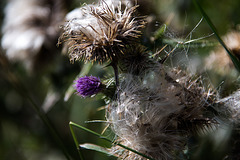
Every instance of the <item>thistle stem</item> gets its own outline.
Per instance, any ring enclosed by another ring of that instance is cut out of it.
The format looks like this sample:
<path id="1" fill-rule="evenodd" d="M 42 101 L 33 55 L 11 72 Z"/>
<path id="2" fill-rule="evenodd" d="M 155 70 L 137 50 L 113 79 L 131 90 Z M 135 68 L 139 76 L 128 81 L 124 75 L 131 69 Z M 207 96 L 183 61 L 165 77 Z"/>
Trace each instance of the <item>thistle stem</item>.
<path id="1" fill-rule="evenodd" d="M 119 77 L 118 76 L 119 74 L 117 65 L 115 63 L 111 63 L 112 68 L 113 66 L 115 76 L 116 90 L 116 99 L 119 99 L 119 89 L 120 91 L 119 84 Z"/>
<path id="2" fill-rule="evenodd" d="M 116 86 L 117 90 L 119 87 L 119 81 L 118 74 L 119 74 L 118 70 L 117 65 L 112 63 L 111 66 L 113 67 L 115 76 Z"/>
<path id="3" fill-rule="evenodd" d="M 81 150 L 81 146 L 80 146 L 75 134 L 75 132 L 74 132 L 72 127 L 72 123 L 70 121 L 69 126 L 70 130 L 74 141 L 79 155 L 80 159 L 80 160 L 84 160 L 83 154 L 82 154 Z"/>
<path id="4" fill-rule="evenodd" d="M 107 141 L 113 144 L 115 144 L 123 148 L 139 155 L 150 160 L 154 160 L 154 159 L 139 152 L 126 146 L 121 144 L 117 142 L 114 142 L 106 137 L 95 132 L 82 126 L 70 121 L 69 124 L 70 125 L 86 131 L 101 138 L 102 139 Z"/>

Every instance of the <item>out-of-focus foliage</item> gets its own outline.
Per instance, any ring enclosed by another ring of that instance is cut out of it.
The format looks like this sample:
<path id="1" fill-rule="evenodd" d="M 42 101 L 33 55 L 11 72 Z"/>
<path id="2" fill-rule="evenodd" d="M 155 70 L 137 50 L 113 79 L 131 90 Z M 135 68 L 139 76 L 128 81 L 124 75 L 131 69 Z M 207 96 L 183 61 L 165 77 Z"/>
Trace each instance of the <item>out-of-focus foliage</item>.
<path id="1" fill-rule="evenodd" d="M 81 70 L 84 64 L 80 62 L 70 63 L 68 57 L 62 53 L 63 46 L 56 47 L 57 37 L 53 37 L 56 43 L 49 44 L 52 45 L 41 49 L 42 54 L 54 52 L 54 55 L 45 63 L 41 63 L 42 59 L 36 59 L 40 62 L 34 70 L 29 71 L 24 63 L 18 62 L 12 62 L 5 59 L 6 51 L 1 46 L 0 57 L 0 155 L 0 159 L 5 160 L 17 159 L 22 160 L 40 160 L 44 159 L 49 160 L 57 160 L 66 159 L 59 146 L 52 136 L 49 130 L 39 117 L 26 97 L 25 93 L 29 95 L 36 104 L 43 109 L 62 139 L 65 147 L 73 160 L 79 158 L 68 125 L 69 121 L 75 122 L 99 133 L 107 126 L 103 123 L 97 122 L 87 122 L 85 121 L 104 120 L 105 111 L 100 109 L 105 104 L 100 95 L 90 99 L 85 99 L 73 94 L 68 101 L 64 101 L 64 97 L 65 93 Z M 152 5 L 146 10 L 140 7 L 141 15 L 148 15 L 147 19 L 149 23 L 146 30 L 143 35 L 142 41 L 147 47 L 155 49 L 159 46 L 166 44 L 164 40 L 158 43 L 152 43 L 151 38 L 156 30 L 160 28 L 163 24 L 167 24 L 167 29 L 164 34 L 166 38 L 174 43 L 165 47 L 168 51 L 174 49 L 175 45 L 179 45 L 170 56 L 167 62 L 169 66 L 175 65 L 185 66 L 188 70 L 206 75 L 208 83 L 212 85 L 218 92 L 220 96 L 227 96 L 239 87 L 239 82 L 237 73 L 234 68 L 229 71 L 222 74 L 211 69 L 207 70 L 204 69 L 205 58 L 217 47 L 222 47 L 215 45 L 208 47 L 202 47 L 198 45 L 195 47 L 189 47 L 191 43 L 183 44 L 187 41 L 210 35 L 212 32 L 204 20 L 194 29 L 195 25 L 201 20 L 201 15 L 190 0 L 151 0 Z M 202 0 L 201 4 L 215 25 L 221 37 L 233 30 L 240 31 L 240 1 L 236 0 L 228 1 L 220 0 Z M 204 159 L 203 155 L 220 154 L 212 150 L 208 150 L 209 144 L 213 145 L 211 141 L 214 136 L 210 135 L 207 137 L 201 137 L 195 141 L 199 141 L 203 139 L 199 150 L 196 149 L 194 159 Z M 110 144 L 86 132 L 75 129 L 74 130 L 80 143 L 92 143 L 106 147 L 111 145 Z M 110 68 L 94 64 L 88 75 L 93 75 L 102 79 L 105 73 L 114 73 Z M 84 158 L 96 160 L 103 159 L 115 159 L 114 157 L 110 157 L 94 151 L 83 150 Z M 79 0 L 68 1 L 65 7 L 66 13 L 84 3 L 90 3 L 94 0 L 89 1 Z M 5 0 L 0 0 L 0 28 L 2 29 L 5 7 L 9 2 Z M 222 131 L 220 129 L 217 134 L 225 136 L 219 138 L 221 143 L 228 138 L 231 128 Z M 218 150 L 225 152 L 229 144 L 223 145 L 215 144 Z M 214 39 L 214 35 L 209 38 L 204 38 L 206 45 L 211 43 Z M 108 138 L 113 138 L 111 131 L 107 130 L 105 134 Z M 23 88 L 16 88 L 16 84 L 21 84 Z M 49 0 L 49 4 L 57 2 Z M 0 39 L 4 33 L 1 32 Z M 16 77 L 16 81 L 11 78 Z M 48 58 L 49 55 L 43 55 Z M 191 32 L 191 36 L 187 35 Z"/>

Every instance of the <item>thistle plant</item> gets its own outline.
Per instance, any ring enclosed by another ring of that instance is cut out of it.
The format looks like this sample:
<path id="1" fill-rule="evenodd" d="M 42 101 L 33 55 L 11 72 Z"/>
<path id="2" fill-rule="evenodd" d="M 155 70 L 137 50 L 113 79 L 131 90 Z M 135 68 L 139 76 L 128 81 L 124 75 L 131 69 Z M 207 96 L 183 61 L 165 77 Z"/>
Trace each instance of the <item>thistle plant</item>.
<path id="1" fill-rule="evenodd" d="M 189 137 L 211 126 L 216 124 L 213 115 L 209 114 L 211 106 L 214 102 L 214 96 L 201 85 L 198 80 L 192 78 L 180 69 L 173 69 L 165 67 L 163 61 L 159 61 L 151 56 L 147 50 L 138 40 L 140 33 L 139 29 L 143 27 L 142 20 L 133 17 L 136 6 L 121 10 L 121 3 L 115 11 L 114 5 L 109 5 L 102 0 L 97 7 L 92 5 L 82 7 L 78 16 L 68 22 L 65 26 L 63 35 L 60 39 L 66 42 L 69 48 L 70 61 L 78 60 L 103 62 L 112 61 L 120 70 L 120 78 L 119 87 L 116 91 L 117 96 L 112 95 L 109 97 L 112 102 L 107 106 L 106 117 L 108 123 L 117 137 L 116 141 L 145 155 L 155 159 L 170 159 L 179 158 L 184 156 L 184 151 L 187 147 Z M 91 76 L 77 79 L 75 87 L 78 94 L 84 97 L 98 93 L 101 89 L 102 85 L 99 79 Z M 110 152 L 122 159 L 144 159 L 142 156 L 118 146 L 113 146 Z M 115 77 L 119 75 L 115 71 Z"/>
<path id="2" fill-rule="evenodd" d="M 26 3 L 26 0 L 20 0 L 40 11 L 34 14 L 34 9 L 22 10 L 24 14 L 30 13 L 34 16 L 19 16 L 18 27 L 14 25 L 16 21 L 5 21 L 3 29 L 2 47 L 6 52 L 6 58 L 0 52 L 0 63 L 11 83 L 16 83 L 16 88 L 21 90 L 32 104 L 34 109 L 46 126 L 50 129 L 51 133 L 62 149 L 67 159 L 75 158 L 65 146 L 47 115 L 48 110 L 42 110 L 27 91 L 16 78 L 8 71 L 9 65 L 7 58 L 11 60 L 26 60 L 32 63 L 40 52 L 52 47 L 51 43 L 57 44 L 54 38 L 58 37 L 58 48 L 62 47 L 62 52 L 67 54 L 71 63 L 75 63 L 75 69 L 79 72 L 79 62 L 81 70 L 79 74 L 72 77 L 76 76 L 75 80 L 70 80 L 71 85 L 67 85 L 68 89 L 65 94 L 65 102 L 74 93 L 79 96 L 74 97 L 75 106 L 86 108 L 78 108 L 81 112 L 73 112 L 80 118 L 88 116 L 86 110 L 92 108 L 78 103 L 89 98 L 100 101 L 101 106 L 95 110 L 104 111 L 101 119 L 95 120 L 89 117 L 87 123 L 102 122 L 106 126 L 100 134 L 73 122 L 69 123 L 70 130 L 81 160 L 86 156 L 82 152 L 83 148 L 106 153 L 119 159 L 132 160 L 141 160 L 204 159 L 205 155 L 210 159 L 239 159 L 240 147 L 239 133 L 240 125 L 240 93 L 238 84 L 238 89 L 225 97 L 221 95 L 220 89 L 213 88 L 200 71 L 193 74 L 188 72 L 189 64 L 183 67 L 174 64 L 180 62 L 178 50 L 186 47 L 187 53 L 183 53 L 189 62 L 191 46 L 202 46 L 204 38 L 191 39 L 186 42 L 180 41 L 168 36 L 171 14 L 165 24 L 157 25 L 163 22 L 156 22 L 159 17 L 144 5 L 154 1 L 120 0 L 101 0 L 92 4 L 84 4 L 66 14 L 65 19 L 60 28 L 53 30 L 63 19 L 64 10 L 58 5 L 60 19 L 53 22 L 54 16 L 49 18 L 50 13 L 46 6 L 39 3 L 35 0 L 31 0 L 31 3 Z M 208 57 L 203 68 L 217 68 L 214 72 L 226 75 L 226 69 L 230 73 L 236 66 L 236 73 L 240 66 L 239 59 L 240 37 L 238 32 L 232 32 L 222 40 L 211 22 L 196 0 L 193 0 L 221 44 L 227 51 L 230 58 L 227 58 L 222 48 L 214 50 L 212 56 Z M 112 144 L 107 148 L 93 144 L 79 144 L 78 137 L 72 127 L 82 129 Z M 67 66 L 61 66 L 55 70 L 64 70 L 60 76 L 52 73 L 42 78 L 47 87 L 51 82 L 47 77 L 51 77 L 64 91 L 66 82 L 58 83 L 59 77 L 66 77 L 72 69 L 62 69 Z M 200 156 L 201 151 L 212 145 L 211 150 L 221 152 L 222 150 L 216 147 L 221 140 L 225 141 L 224 145 L 226 149 L 218 158 L 204 153 L 204 158 Z M 24 36 L 27 46 L 10 43 L 11 31 L 12 27 L 18 34 L 17 41 L 24 35 L 30 33 L 31 37 Z M 210 135 L 216 135 L 206 148 L 202 147 L 205 142 L 201 140 Z M 220 134 L 224 127 L 228 128 L 226 136 L 219 140 Z M 39 25 L 30 23 L 39 19 L 43 23 L 40 30 L 36 29 Z M 51 107 L 57 101 L 48 97 L 46 102 Z M 192 34 L 203 19 L 197 25 L 187 37 L 192 38 Z M 16 0 L 12 0 L 10 4 L 19 5 Z M 211 58 L 222 61 L 220 65 Z M 14 11 L 6 9 L 9 15 Z M 109 129 L 114 136 L 108 134 Z M 95 100 L 92 104 L 98 106 Z M 15 18 L 17 14 L 13 14 Z"/>
<path id="3" fill-rule="evenodd" d="M 189 149 L 188 142 L 190 137 L 200 134 L 204 131 L 217 127 L 218 122 L 214 112 L 221 112 L 213 107 L 217 102 L 218 98 L 211 89 L 207 89 L 202 85 L 200 80 L 191 75 L 181 69 L 169 68 L 164 65 L 165 59 L 160 60 L 153 57 L 145 46 L 138 40 L 141 33 L 139 29 L 144 27 L 143 20 L 133 17 L 137 6 L 125 6 L 125 8 L 121 8 L 121 2 L 117 5 L 100 1 L 98 5 L 87 5 L 78 10 L 78 16 L 71 12 L 67 17 L 68 21 L 64 27 L 64 32 L 60 39 L 62 42 L 66 42 L 69 50 L 70 61 L 81 60 L 86 61 L 109 62 L 114 65 L 117 89 L 115 93 L 118 96 L 108 95 L 111 101 L 106 108 L 106 119 L 108 124 L 117 137 L 115 141 L 120 144 L 139 152 L 139 154 L 118 145 L 111 146 L 110 153 L 122 159 L 146 159 L 141 154 L 145 155 L 154 159 L 180 159 L 187 156 L 184 151 Z M 77 80 L 75 87 L 79 95 L 84 97 L 98 93 L 102 89 L 102 85 L 99 79 L 94 77 L 82 77 Z M 120 72 L 115 72 L 120 68 Z M 117 84 L 118 76 L 120 80 Z"/>

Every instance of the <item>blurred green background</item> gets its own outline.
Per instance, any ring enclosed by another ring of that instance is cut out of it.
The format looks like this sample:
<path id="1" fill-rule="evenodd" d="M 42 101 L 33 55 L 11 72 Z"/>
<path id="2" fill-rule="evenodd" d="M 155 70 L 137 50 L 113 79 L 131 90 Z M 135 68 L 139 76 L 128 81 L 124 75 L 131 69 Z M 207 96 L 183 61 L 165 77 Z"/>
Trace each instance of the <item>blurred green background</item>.
<path id="1" fill-rule="evenodd" d="M 61 45 L 58 49 L 56 45 L 56 54 L 46 67 L 43 64 L 41 70 L 36 70 L 30 74 L 21 62 L 9 63 L 2 55 L 0 58 L 1 63 L 0 70 L 0 160 L 12 160 L 16 159 L 21 160 L 57 160 L 66 159 L 59 146 L 44 123 L 33 108 L 33 104 L 29 100 L 29 96 L 38 107 L 42 107 L 47 98 L 54 101 L 48 105 L 49 110 L 46 113 L 52 124 L 56 129 L 61 137 L 65 147 L 68 151 L 73 159 L 79 159 L 76 148 L 69 129 L 68 123 L 71 121 L 86 127 L 96 132 L 101 133 L 107 124 L 98 122 L 92 123 L 86 123 L 86 121 L 97 120 L 104 120 L 105 111 L 98 109 L 105 105 L 100 96 L 85 99 L 73 94 L 68 101 L 64 101 L 64 97 L 67 90 L 81 70 L 84 64 L 79 62 L 70 65 L 69 58 L 61 53 Z M 190 39 L 185 39 L 188 34 L 200 20 L 202 16 L 193 4 L 191 0 L 147 0 L 146 10 L 142 10 L 142 15 L 150 15 L 154 17 L 155 21 L 151 28 L 145 32 L 143 39 L 148 39 L 142 42 L 154 51 L 161 46 L 152 46 L 147 42 L 149 38 L 161 25 L 169 20 L 168 30 L 166 34 L 171 39 L 181 38 L 181 40 L 186 41 Z M 217 28 L 221 36 L 232 30 L 240 30 L 240 0 L 234 0 L 226 1 L 224 0 L 201 0 L 200 3 Z M 214 73 L 203 71 L 213 87 L 218 88 L 222 81 L 226 82 L 221 85 L 220 94 L 225 95 L 238 88 L 237 79 L 238 78 L 226 75 L 222 76 Z M 92 143 L 107 147 L 112 145 L 97 137 L 79 129 L 73 128 L 80 143 Z M 196 57 L 200 59 L 200 67 L 203 58 L 207 56 L 214 47 L 195 47 L 187 52 L 189 57 L 188 62 L 192 60 L 194 65 Z M 199 26 L 192 33 L 192 39 L 206 36 L 212 33 L 204 19 Z M 107 68 L 103 65 L 94 64 L 88 75 L 93 75 L 102 78 L 108 73 L 112 73 L 111 69 Z M 95 151 L 83 150 L 84 157 L 89 160 L 116 159 Z M 177 49 L 175 54 L 171 58 L 179 65 L 185 64 L 186 60 L 179 58 L 186 53 L 186 47 Z M 80 6 L 83 2 L 90 3 L 94 1 L 85 1 L 71 0 L 66 8 L 69 11 Z M 8 1 L 0 0 L 0 27 L 2 26 L 4 17 L 4 9 Z M 110 138 L 114 137 L 110 130 L 106 131 L 105 135 Z M 215 40 L 215 36 L 211 36 L 208 40 Z M 5 51 L 1 48 L 3 56 Z M 10 76 L 16 77 L 16 80 Z M 0 37 L 5 33 L 1 33 Z"/>

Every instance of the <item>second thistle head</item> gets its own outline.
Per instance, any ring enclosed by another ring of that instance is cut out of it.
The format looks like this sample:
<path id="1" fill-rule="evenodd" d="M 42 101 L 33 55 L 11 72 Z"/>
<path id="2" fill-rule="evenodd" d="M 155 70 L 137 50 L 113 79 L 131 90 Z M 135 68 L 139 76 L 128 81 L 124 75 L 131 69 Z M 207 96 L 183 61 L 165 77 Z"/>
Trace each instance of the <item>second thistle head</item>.
<path id="1" fill-rule="evenodd" d="M 99 93 L 101 93 L 104 95 L 103 98 L 104 100 L 108 100 L 112 98 L 114 96 L 116 88 L 117 87 L 113 84 L 111 79 L 105 79 L 102 83 L 100 79 L 101 78 L 99 78 L 92 76 L 86 76 L 84 77 L 80 77 L 76 80 L 74 81 L 75 83 L 74 87 L 76 91 L 76 94 L 80 96 L 85 98 L 86 97 L 90 97 L 95 95 Z"/>
<path id="2" fill-rule="evenodd" d="M 77 91 L 77 94 L 83 97 L 91 96 L 98 93 L 99 92 L 103 89 L 103 86 L 99 78 L 92 76 L 84 76 L 86 77 L 81 77 L 75 81 L 75 86 L 74 86 Z"/>
<path id="3" fill-rule="evenodd" d="M 101 1 L 98 6 L 88 5 L 70 12 L 67 16 L 68 23 L 65 25 L 63 34 L 60 38 L 60 41 L 68 42 L 67 43 L 69 50 L 69 55 L 72 62 L 76 60 L 92 61 L 96 61 L 101 63 L 108 61 L 115 61 L 124 54 L 124 49 L 130 45 L 132 45 L 135 43 L 141 32 L 138 30 L 144 26 L 144 22 L 141 20 L 136 20 L 136 18 L 133 18 L 133 14 L 136 10 L 136 6 L 130 8 L 126 7 L 123 11 L 120 3 L 116 10 L 115 5 L 109 5 L 103 1 Z"/>

